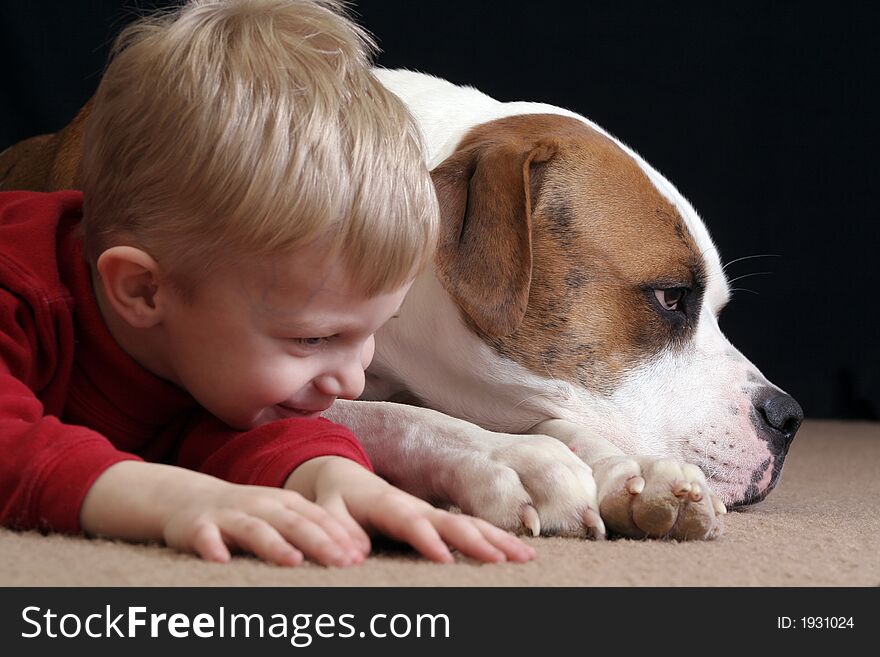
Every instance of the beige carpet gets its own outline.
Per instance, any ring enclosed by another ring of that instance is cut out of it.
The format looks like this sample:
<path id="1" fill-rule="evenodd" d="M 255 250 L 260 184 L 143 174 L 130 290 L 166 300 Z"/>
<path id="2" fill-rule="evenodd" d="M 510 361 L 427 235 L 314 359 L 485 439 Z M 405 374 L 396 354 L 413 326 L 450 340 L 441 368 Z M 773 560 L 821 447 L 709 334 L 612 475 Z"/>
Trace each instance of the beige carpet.
<path id="1" fill-rule="evenodd" d="M 0 584 L 18 586 L 74 585 L 119 586 L 276 586 L 700 586 L 877 586 L 880 580 L 880 424 L 807 421 L 794 442 L 778 488 L 765 502 L 748 510 L 727 514 L 725 535 L 716 542 L 698 543 L 616 540 L 599 543 L 553 538 L 528 539 L 538 550 L 538 559 L 527 565 L 480 565 L 464 560 L 452 565 L 434 565 L 410 554 L 386 550 L 356 568 L 331 570 L 309 564 L 292 570 L 273 567 L 243 556 L 225 565 L 210 564 L 156 545 L 132 545 L 107 541 L 0 530 Z"/>

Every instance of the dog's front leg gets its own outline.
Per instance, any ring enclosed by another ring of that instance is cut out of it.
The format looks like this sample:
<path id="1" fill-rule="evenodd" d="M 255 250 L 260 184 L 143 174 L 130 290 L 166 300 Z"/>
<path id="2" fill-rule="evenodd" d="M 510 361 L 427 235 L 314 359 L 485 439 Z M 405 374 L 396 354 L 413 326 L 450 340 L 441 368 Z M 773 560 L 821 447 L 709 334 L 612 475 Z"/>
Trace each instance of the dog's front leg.
<path id="1" fill-rule="evenodd" d="M 703 473 L 697 466 L 669 458 L 625 454 L 611 442 L 586 428 L 565 420 L 554 419 L 539 423 L 530 431 L 556 438 L 565 444 L 578 456 L 591 466 L 598 489 L 599 506 L 602 518 L 609 529 L 626 536 L 641 538 L 709 539 L 719 536 L 724 528 L 720 517 L 726 512 L 724 505 L 711 490 Z"/>
<path id="2" fill-rule="evenodd" d="M 469 422 L 451 417 L 430 409 L 388 402 L 350 401 L 338 400 L 324 415 L 331 420 L 350 427 L 365 447 L 378 473 L 400 488 L 429 501 L 453 505 L 466 513 L 483 518 L 503 528 L 518 532 L 604 537 L 605 530 L 598 512 L 595 483 L 588 465 L 576 457 L 559 441 L 546 436 L 528 436 L 491 432 Z"/>

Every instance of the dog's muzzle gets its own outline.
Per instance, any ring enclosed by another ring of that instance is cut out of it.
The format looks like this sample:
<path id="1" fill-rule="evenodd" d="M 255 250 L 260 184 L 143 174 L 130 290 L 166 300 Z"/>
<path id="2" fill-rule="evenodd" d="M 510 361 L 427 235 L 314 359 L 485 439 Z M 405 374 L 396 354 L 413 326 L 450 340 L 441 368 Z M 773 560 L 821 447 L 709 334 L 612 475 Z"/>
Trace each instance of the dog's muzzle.
<path id="1" fill-rule="evenodd" d="M 767 441 L 771 457 L 753 475 L 752 484 L 747 490 L 743 499 L 733 503 L 730 507 L 740 507 L 760 502 L 772 491 L 779 479 L 784 460 L 795 435 L 800 427 L 804 418 L 803 411 L 798 402 L 791 396 L 773 387 L 766 386 L 759 389 L 752 400 L 753 405 L 752 422 L 758 435 Z M 767 468 L 772 468 L 769 484 L 765 487 L 757 485 L 766 476 Z"/>

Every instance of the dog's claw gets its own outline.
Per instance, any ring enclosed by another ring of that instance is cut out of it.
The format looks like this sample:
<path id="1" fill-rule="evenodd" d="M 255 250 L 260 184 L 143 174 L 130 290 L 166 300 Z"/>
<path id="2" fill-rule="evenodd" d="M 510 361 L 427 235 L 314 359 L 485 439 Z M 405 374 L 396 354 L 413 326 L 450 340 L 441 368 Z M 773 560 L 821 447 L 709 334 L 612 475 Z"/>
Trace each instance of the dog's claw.
<path id="1" fill-rule="evenodd" d="M 639 494 L 644 490 L 645 484 L 645 479 L 640 476 L 635 476 L 626 481 L 625 487 L 629 493 L 636 495 Z"/>
<path id="2" fill-rule="evenodd" d="M 692 488 L 691 484 L 689 482 L 678 480 L 673 485 L 673 494 L 678 497 L 681 497 L 691 492 Z"/>
<path id="3" fill-rule="evenodd" d="M 582 513 L 582 521 L 584 525 L 589 528 L 588 535 L 595 540 L 604 540 L 606 537 L 606 529 L 599 513 L 595 509 L 589 508 Z"/>
<path id="4" fill-rule="evenodd" d="M 539 516 L 535 508 L 531 505 L 525 505 L 520 514 L 520 518 L 524 526 L 531 531 L 532 536 L 536 537 L 540 535 L 541 525 Z"/>
<path id="5" fill-rule="evenodd" d="M 718 515 L 723 515 L 727 513 L 726 507 L 720 499 L 712 494 L 712 503 L 715 510 Z"/>

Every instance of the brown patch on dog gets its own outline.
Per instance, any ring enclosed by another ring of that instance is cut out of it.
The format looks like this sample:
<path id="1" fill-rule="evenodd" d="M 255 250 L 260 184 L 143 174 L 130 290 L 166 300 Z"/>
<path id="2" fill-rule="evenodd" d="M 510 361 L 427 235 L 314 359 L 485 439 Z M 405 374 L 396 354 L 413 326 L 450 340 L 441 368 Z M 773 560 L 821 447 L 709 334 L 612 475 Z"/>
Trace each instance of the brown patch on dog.
<path id="1" fill-rule="evenodd" d="M 537 140 L 497 139 L 474 135 L 462 141 L 457 152 L 434 169 L 432 173 L 443 217 L 435 262 L 436 273 L 444 287 L 483 334 L 494 337 L 510 333 L 521 323 L 528 301 L 532 262 L 531 189 L 532 168 L 547 162 L 555 153 L 555 144 Z"/>
<path id="2" fill-rule="evenodd" d="M 83 137 L 85 122 L 91 111 L 91 100 L 89 100 L 70 123 L 59 132 L 33 137 L 17 143 L 0 153 L 0 190 L 54 191 L 64 189 L 78 189 L 83 146 Z"/>
<path id="3" fill-rule="evenodd" d="M 610 139 L 574 118 L 544 114 L 513 116 L 477 126 L 465 136 L 455 153 L 433 171 L 444 223 L 444 240 L 436 259 L 438 277 L 463 310 L 466 320 L 494 350 L 540 375 L 576 382 L 596 392 L 612 392 L 621 375 L 660 350 L 683 343 L 695 327 L 697 317 L 667 316 L 652 300 L 652 287 L 691 287 L 697 297 L 702 285 L 704 264 L 693 239 L 675 207 L 663 198 L 634 160 Z"/>

